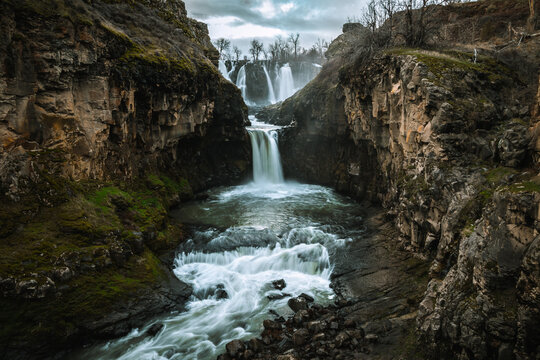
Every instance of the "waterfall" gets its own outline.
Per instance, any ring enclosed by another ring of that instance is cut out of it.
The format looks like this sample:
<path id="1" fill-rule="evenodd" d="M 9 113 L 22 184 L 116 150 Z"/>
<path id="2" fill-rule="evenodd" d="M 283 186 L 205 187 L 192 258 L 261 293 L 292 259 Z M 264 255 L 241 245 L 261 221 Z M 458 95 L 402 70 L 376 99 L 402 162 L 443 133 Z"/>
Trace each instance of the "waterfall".
<path id="1" fill-rule="evenodd" d="M 230 81 L 231 81 L 228 71 L 226 66 L 225 61 L 221 60 L 219 60 L 219 70 L 221 74 L 222 74 L 224 78 Z"/>
<path id="2" fill-rule="evenodd" d="M 259 123 L 252 121 L 253 126 L 248 129 L 252 144 L 253 160 L 253 172 L 254 182 L 260 184 L 265 184 L 272 183 L 274 184 L 283 182 L 283 174 L 277 140 L 278 134 L 275 127 Z"/>
<path id="3" fill-rule="evenodd" d="M 295 93 L 294 82 L 292 72 L 289 64 L 285 64 L 280 70 L 279 75 L 279 101 L 283 101 L 291 96 Z"/>
<path id="4" fill-rule="evenodd" d="M 274 90 L 271 79 L 268 72 L 266 65 L 263 65 L 263 68 L 266 78 L 268 90 L 268 101 L 272 104 L 276 103 L 276 100 Z"/>
<path id="5" fill-rule="evenodd" d="M 228 72 L 228 76 L 230 80 L 231 79 L 233 78 L 231 77 L 234 72 L 236 69 L 236 65 L 234 65 L 233 67 L 232 65 L 231 71 Z"/>
<path id="6" fill-rule="evenodd" d="M 246 102 L 247 104 L 247 91 L 246 76 L 245 65 L 240 68 L 240 69 L 238 73 L 237 78 L 236 86 L 241 90 L 242 96 Z"/>

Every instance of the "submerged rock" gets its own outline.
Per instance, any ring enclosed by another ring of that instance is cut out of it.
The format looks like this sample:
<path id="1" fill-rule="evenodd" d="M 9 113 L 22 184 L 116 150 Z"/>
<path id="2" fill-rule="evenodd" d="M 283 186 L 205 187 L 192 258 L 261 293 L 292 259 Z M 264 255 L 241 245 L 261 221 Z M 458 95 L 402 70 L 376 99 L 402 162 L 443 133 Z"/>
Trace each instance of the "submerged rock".
<path id="1" fill-rule="evenodd" d="M 281 279 L 280 280 L 276 280 L 272 282 L 272 286 L 276 289 L 278 290 L 282 290 L 287 286 L 285 280 Z"/>
<path id="2" fill-rule="evenodd" d="M 163 329 L 164 325 L 160 323 L 155 323 L 157 324 L 153 324 L 146 332 L 147 335 L 151 337 L 153 337 L 155 336 Z"/>

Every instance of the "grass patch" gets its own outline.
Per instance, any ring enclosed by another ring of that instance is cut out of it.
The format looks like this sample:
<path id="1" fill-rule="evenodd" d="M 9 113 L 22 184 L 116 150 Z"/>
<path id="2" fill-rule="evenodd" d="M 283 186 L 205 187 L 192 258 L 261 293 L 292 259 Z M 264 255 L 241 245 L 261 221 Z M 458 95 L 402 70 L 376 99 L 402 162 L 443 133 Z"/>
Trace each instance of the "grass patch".
<path id="1" fill-rule="evenodd" d="M 511 70 L 490 57 L 481 55 L 478 56 L 475 64 L 474 59 L 474 54 L 452 50 L 450 51 L 430 51 L 418 49 L 402 48 L 397 48 L 386 51 L 387 54 L 400 56 L 409 55 L 416 57 L 421 62 L 425 64 L 434 76 L 436 80 L 442 80 L 457 71 L 462 72 L 472 72 L 485 77 L 492 83 L 496 83 L 513 76 Z"/>

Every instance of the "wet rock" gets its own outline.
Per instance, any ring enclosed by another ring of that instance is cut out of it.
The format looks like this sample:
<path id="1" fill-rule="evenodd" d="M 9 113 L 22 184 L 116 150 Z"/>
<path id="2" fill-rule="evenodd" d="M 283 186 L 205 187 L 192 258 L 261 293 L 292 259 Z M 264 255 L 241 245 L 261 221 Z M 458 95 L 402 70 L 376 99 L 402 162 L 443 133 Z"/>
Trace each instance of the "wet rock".
<path id="1" fill-rule="evenodd" d="M 229 297 L 228 293 L 224 290 L 222 289 L 218 289 L 216 292 L 216 299 L 220 300 L 224 299 L 228 299 Z"/>
<path id="2" fill-rule="evenodd" d="M 157 324 L 153 324 L 146 332 L 147 335 L 151 337 L 153 337 L 155 336 L 163 329 L 164 325 L 160 323 L 155 323 Z"/>
<path id="3" fill-rule="evenodd" d="M 298 298 L 293 298 L 288 300 L 288 306 L 295 312 L 297 312 L 301 310 L 307 310 L 308 308 L 308 304 L 305 298 L 301 297 L 296 297 Z"/>
<path id="4" fill-rule="evenodd" d="M 319 333 L 323 331 L 327 328 L 327 323 L 323 321 L 313 321 L 307 323 L 306 328 L 312 333 Z"/>
<path id="5" fill-rule="evenodd" d="M 239 340 L 234 340 L 226 344 L 226 350 L 228 355 L 232 357 L 236 357 L 245 351 L 245 346 L 243 342 Z"/>
<path id="6" fill-rule="evenodd" d="M 301 298 L 305 299 L 308 303 L 312 303 L 314 302 L 314 298 L 307 294 L 303 293 L 299 295 L 299 298 Z"/>
<path id="7" fill-rule="evenodd" d="M 263 348 L 263 344 L 261 340 L 254 338 L 252 339 L 250 339 L 247 343 L 247 347 L 255 353 L 259 353 Z"/>
<path id="8" fill-rule="evenodd" d="M 294 315 L 293 320 L 296 325 L 302 325 L 302 324 L 310 319 L 310 315 L 308 311 L 306 310 L 300 310 Z"/>
<path id="9" fill-rule="evenodd" d="M 251 350 L 249 349 L 243 352 L 245 353 L 242 354 L 242 358 L 246 360 L 252 359 L 255 355 L 255 353 Z"/>
<path id="10" fill-rule="evenodd" d="M 309 336 L 309 331 L 306 329 L 299 329 L 293 333 L 293 338 L 292 336 L 293 342 L 296 346 L 301 346 L 305 344 L 308 340 Z"/>
<path id="11" fill-rule="evenodd" d="M 266 297 L 271 301 L 279 300 L 284 298 L 286 297 L 290 297 L 291 295 L 286 293 L 283 293 L 279 294 L 271 294 Z"/>
<path id="12" fill-rule="evenodd" d="M 280 280 L 276 280 L 272 282 L 272 285 L 275 289 L 279 290 L 283 290 L 286 286 L 286 284 L 285 280 L 281 279 Z"/>
<path id="13" fill-rule="evenodd" d="M 263 323 L 263 325 L 265 329 L 274 330 L 278 330 L 282 329 L 282 325 L 278 322 L 270 320 L 264 320 Z"/>

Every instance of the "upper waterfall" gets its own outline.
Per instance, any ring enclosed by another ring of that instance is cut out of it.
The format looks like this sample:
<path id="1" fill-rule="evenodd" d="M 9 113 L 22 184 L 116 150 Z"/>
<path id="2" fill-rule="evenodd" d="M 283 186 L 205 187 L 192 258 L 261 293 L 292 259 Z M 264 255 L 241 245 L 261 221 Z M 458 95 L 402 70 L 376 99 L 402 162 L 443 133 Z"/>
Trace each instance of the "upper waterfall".
<path id="1" fill-rule="evenodd" d="M 226 78 L 230 78 L 242 92 L 243 100 L 250 106 L 265 106 L 285 100 L 301 89 L 314 78 L 319 73 L 321 69 L 320 65 L 311 62 L 293 61 L 286 63 L 274 61 L 250 61 L 242 60 L 226 64 L 231 66 L 231 70 L 227 73 L 225 63 L 220 63 L 220 70 Z"/>
<path id="2" fill-rule="evenodd" d="M 219 60 L 219 70 L 221 74 L 222 74 L 224 78 L 230 81 L 231 81 L 231 79 L 229 75 L 229 73 L 226 66 L 225 61 L 221 60 Z"/>
<path id="3" fill-rule="evenodd" d="M 283 101 L 293 95 L 296 91 L 295 89 L 293 76 L 291 68 L 289 64 L 285 64 L 280 70 L 279 77 L 279 101 Z"/>
<path id="4" fill-rule="evenodd" d="M 263 65 L 263 69 L 266 77 L 268 89 L 268 101 L 272 104 L 276 103 L 276 100 L 274 90 L 271 79 L 267 70 L 266 65 Z"/>

